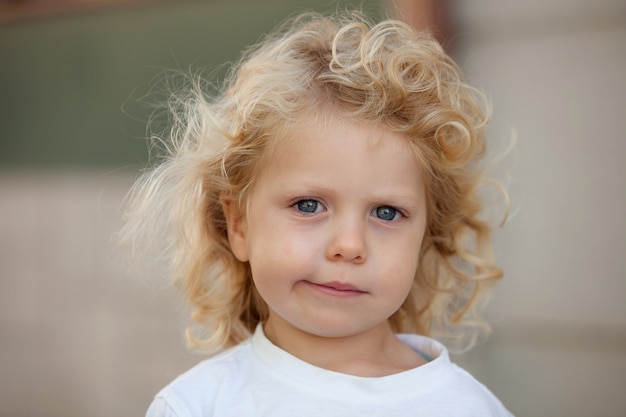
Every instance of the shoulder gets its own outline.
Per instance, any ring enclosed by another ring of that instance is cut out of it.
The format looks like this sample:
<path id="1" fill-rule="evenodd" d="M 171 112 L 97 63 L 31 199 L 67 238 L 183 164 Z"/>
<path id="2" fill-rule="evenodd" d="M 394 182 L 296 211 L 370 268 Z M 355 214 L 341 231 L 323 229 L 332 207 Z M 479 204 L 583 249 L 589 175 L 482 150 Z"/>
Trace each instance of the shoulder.
<path id="1" fill-rule="evenodd" d="M 441 415 L 436 411 L 442 409 L 450 411 L 455 415 L 500 416 L 507 417 L 512 415 L 489 389 L 468 372 L 450 361 L 448 352 L 444 345 L 437 341 L 428 337 L 413 335 L 397 335 L 401 340 L 419 353 L 431 359 L 429 363 L 421 367 L 420 376 L 428 379 L 429 383 L 427 388 L 429 401 L 424 403 L 432 407 L 433 415 Z"/>
<path id="2" fill-rule="evenodd" d="M 244 342 L 239 345 L 201 362 L 176 378 L 156 395 L 147 412 L 147 417 L 183 417 L 210 416 L 216 407 L 216 401 L 226 401 L 234 396 L 236 391 L 245 383 L 247 370 L 251 359 L 249 342 Z"/>
<path id="3" fill-rule="evenodd" d="M 448 387 L 447 391 L 454 400 L 455 403 L 474 410 L 482 410 L 480 415 L 499 416 L 513 416 L 506 409 L 499 399 L 484 385 L 468 372 L 455 364 L 451 364 L 450 369 L 446 378 L 448 381 Z"/>

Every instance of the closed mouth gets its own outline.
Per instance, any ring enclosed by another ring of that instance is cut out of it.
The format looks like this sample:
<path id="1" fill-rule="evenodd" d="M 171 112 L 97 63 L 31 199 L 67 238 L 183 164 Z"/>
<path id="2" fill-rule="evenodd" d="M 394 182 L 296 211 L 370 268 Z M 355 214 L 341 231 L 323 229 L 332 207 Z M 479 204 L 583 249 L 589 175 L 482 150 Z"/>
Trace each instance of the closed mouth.
<path id="1" fill-rule="evenodd" d="M 333 289 L 339 291 L 344 291 L 365 292 L 358 288 L 353 285 L 348 283 L 334 282 L 328 282 L 330 283 L 317 284 L 325 287 Z"/>
<path id="2" fill-rule="evenodd" d="M 367 293 L 367 291 L 362 290 L 355 286 L 349 283 L 337 282 L 336 281 L 317 284 L 309 281 L 304 281 L 309 285 L 321 292 L 330 295 L 342 297 L 346 297 L 362 295 Z"/>

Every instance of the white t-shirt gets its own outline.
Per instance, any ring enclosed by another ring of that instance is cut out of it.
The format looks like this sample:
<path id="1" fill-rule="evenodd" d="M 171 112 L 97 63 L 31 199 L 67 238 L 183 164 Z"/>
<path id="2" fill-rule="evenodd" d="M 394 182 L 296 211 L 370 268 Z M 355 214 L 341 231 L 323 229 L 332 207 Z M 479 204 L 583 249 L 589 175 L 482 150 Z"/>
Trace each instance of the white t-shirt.
<path id="1" fill-rule="evenodd" d="M 498 416 L 512 416 L 492 393 L 465 371 L 450 362 L 448 353 L 443 345 L 429 338 L 415 335 L 398 335 L 399 339 L 419 353 L 432 357 L 432 361 L 414 369 L 383 377 L 358 377 L 321 369 L 299 359 L 276 346 L 266 338 L 260 325 L 253 336 L 235 347 L 202 362 L 180 376 L 158 393 L 147 412 L 147 417 L 269 416 L 275 417 L 392 416 L 456 417 L 471 416 L 481 417 Z"/>

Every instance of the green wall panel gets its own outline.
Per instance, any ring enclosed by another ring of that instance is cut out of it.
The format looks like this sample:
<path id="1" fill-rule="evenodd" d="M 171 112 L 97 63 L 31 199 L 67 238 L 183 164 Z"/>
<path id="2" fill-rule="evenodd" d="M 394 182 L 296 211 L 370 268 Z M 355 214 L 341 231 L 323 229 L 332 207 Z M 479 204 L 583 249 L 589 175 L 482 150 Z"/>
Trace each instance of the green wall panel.
<path id="1" fill-rule="evenodd" d="M 300 10 L 326 11 L 358 6 L 376 19 L 380 14 L 379 1 L 247 1 L 191 1 L 140 6 L 0 24 L 0 168 L 85 167 L 137 167 L 146 161 L 146 124 L 151 110 L 144 99 L 153 81 L 169 69 L 195 70 L 204 69 L 219 79 L 225 69 L 224 62 L 236 60 L 241 51 L 286 17 Z M 148 95 L 148 102 L 159 98 Z"/>

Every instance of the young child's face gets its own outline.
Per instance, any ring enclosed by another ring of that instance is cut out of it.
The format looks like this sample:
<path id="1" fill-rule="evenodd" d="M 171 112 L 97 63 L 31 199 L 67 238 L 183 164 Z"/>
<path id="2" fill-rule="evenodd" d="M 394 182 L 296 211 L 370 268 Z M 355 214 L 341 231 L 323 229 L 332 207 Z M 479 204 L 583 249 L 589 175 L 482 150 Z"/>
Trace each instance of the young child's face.
<path id="1" fill-rule="evenodd" d="M 388 319 L 403 303 L 413 283 L 426 222 L 425 188 L 422 170 L 406 140 L 398 134 L 379 128 L 343 120 L 337 120 L 325 128 L 320 124 L 294 131 L 278 144 L 276 153 L 264 166 L 250 196 L 249 209 L 245 218 L 232 206 L 228 214 L 231 248 L 240 261 L 249 261 L 254 282 L 270 311 L 266 325 L 277 329 L 286 326 L 319 336 L 330 337 L 351 336 L 388 325 Z"/>

